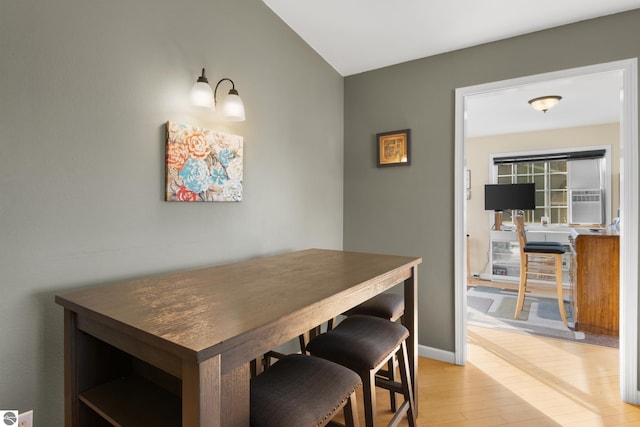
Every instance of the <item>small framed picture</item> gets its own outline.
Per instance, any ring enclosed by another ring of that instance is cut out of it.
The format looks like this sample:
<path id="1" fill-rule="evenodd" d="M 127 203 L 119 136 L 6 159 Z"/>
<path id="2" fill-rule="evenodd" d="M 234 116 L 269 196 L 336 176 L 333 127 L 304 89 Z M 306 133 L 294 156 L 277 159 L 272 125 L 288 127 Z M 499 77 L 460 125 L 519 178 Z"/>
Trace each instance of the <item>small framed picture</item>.
<path id="1" fill-rule="evenodd" d="M 381 133 L 377 133 L 377 167 L 395 166 L 406 166 L 410 165 L 410 129 L 401 130 Z"/>

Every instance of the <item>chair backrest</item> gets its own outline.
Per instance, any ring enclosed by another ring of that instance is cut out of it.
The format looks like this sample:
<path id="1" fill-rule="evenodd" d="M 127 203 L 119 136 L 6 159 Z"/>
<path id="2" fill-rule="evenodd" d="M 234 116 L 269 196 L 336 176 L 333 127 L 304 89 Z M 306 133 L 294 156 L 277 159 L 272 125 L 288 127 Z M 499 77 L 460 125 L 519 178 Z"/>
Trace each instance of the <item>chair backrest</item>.
<path id="1" fill-rule="evenodd" d="M 520 252 L 522 253 L 527 242 L 526 240 L 526 236 L 524 224 L 524 215 L 515 215 L 513 218 L 514 222 L 516 225 L 516 229 L 520 248 Z"/>

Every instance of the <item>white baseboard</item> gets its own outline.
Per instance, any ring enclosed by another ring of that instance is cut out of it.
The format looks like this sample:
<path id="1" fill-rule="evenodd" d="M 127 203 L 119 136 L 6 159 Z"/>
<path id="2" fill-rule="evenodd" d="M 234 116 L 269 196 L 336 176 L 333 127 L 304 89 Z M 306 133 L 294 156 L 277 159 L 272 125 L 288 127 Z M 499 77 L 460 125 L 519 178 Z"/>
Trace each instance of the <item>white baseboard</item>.
<path id="1" fill-rule="evenodd" d="M 455 353 L 422 345 L 418 345 L 418 356 L 425 357 L 443 362 L 453 364 L 455 364 Z"/>

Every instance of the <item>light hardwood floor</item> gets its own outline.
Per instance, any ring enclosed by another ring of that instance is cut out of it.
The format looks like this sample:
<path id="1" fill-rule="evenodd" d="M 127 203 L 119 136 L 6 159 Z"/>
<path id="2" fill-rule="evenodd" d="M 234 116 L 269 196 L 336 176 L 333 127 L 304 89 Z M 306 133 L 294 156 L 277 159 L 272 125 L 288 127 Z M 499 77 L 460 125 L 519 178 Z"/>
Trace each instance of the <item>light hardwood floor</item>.
<path id="1" fill-rule="evenodd" d="M 468 362 L 466 366 L 457 366 L 424 358 L 419 360 L 419 411 L 418 426 L 471 426 L 475 427 L 498 426 L 538 427 L 547 426 L 640 426 L 640 408 L 620 401 L 618 349 L 614 349 L 498 331 L 470 326 L 468 330 Z M 377 393 L 379 425 L 386 425 L 390 417 L 387 394 L 381 391 Z M 406 419 L 399 425 L 408 426 Z M 359 394 L 359 407 L 363 399 Z M 360 421 L 364 425 L 362 414 Z"/>

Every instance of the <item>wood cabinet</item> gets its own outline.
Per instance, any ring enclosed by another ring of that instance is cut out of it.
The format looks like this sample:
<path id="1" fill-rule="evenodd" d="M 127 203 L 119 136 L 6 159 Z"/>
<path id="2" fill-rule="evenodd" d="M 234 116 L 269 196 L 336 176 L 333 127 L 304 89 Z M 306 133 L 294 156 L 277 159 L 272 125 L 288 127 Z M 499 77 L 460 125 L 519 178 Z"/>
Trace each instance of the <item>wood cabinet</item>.
<path id="1" fill-rule="evenodd" d="M 619 336 L 619 236 L 602 231 L 598 232 L 576 229 L 572 235 L 572 260 L 571 277 L 575 326 L 578 331 L 588 332 L 602 335 Z"/>

